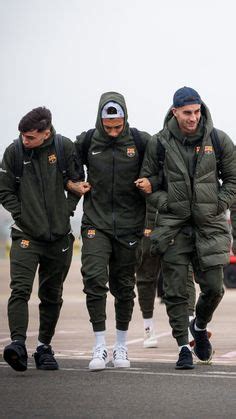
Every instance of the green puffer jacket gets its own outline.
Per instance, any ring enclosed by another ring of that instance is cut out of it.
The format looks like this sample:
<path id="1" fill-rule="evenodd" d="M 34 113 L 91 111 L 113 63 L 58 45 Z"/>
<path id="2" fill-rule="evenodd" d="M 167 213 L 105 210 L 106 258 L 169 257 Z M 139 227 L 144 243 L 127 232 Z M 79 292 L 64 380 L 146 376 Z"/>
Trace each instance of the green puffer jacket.
<path id="1" fill-rule="evenodd" d="M 157 222 L 157 228 L 152 238 L 155 244 L 157 253 L 164 254 L 171 242 L 183 226 L 192 226 L 195 231 L 197 251 L 200 265 L 203 270 L 216 265 L 228 263 L 229 258 L 230 238 L 229 228 L 225 215 L 225 211 L 235 199 L 236 189 L 236 162 L 233 143 L 223 131 L 217 130 L 222 150 L 220 165 L 222 183 L 219 182 L 215 155 L 210 135 L 213 128 L 213 123 L 208 108 L 203 103 L 201 123 L 195 136 L 183 137 L 171 112 L 168 112 L 164 125 L 164 129 L 152 138 L 147 148 L 141 173 L 142 177 L 148 177 L 157 196 L 157 205 L 158 211 Z M 158 190 L 158 174 L 160 170 L 157 157 L 159 141 L 165 149 L 164 172 L 164 182 Z"/>
<path id="2" fill-rule="evenodd" d="M 146 197 L 146 212 L 145 225 L 145 229 L 152 230 L 154 229 L 156 219 L 157 215 L 157 206 L 155 197 L 156 193 L 154 193 Z"/>
<path id="3" fill-rule="evenodd" d="M 133 182 L 138 179 L 140 170 L 138 152 L 127 121 L 128 117 L 124 98 L 121 94 L 114 92 L 103 93 L 100 100 L 96 124 L 96 129 L 93 135 L 87 158 L 88 163 L 87 172 L 87 180 L 92 186 L 91 191 L 85 194 L 84 199 L 84 211 L 82 222 L 115 235 L 122 235 L 142 232 L 144 226 L 145 210 L 145 200 Z M 125 124 L 123 132 L 117 138 L 112 138 L 107 135 L 103 128 L 101 117 L 101 111 L 104 105 L 110 101 L 114 101 L 119 104 L 123 108 L 125 116 Z M 78 157 L 82 161 L 83 145 L 85 140 L 86 132 L 84 132 L 77 137 L 75 144 Z M 150 136 L 144 132 L 139 132 L 141 139 L 145 146 Z"/>
<path id="4" fill-rule="evenodd" d="M 53 136 L 55 132 L 54 129 L 52 135 L 42 146 L 32 149 L 24 149 L 23 156 L 23 170 L 19 185 L 16 181 L 15 172 L 15 148 L 13 143 L 7 147 L 3 159 L 2 168 L 0 172 L 0 201 L 4 208 L 10 212 L 18 228 L 36 240 L 45 241 L 54 241 L 67 234 L 70 230 L 70 217 L 73 213 L 79 200 L 78 197 L 70 193 L 66 194 L 64 188 L 64 181 L 63 176 L 57 165 L 55 148 Z M 78 175 L 74 145 L 72 141 L 62 136 L 64 147 L 64 151 L 68 168 L 67 174 L 69 179 L 78 180 Z"/>
<path id="5" fill-rule="evenodd" d="M 231 207 L 230 210 L 230 218 L 232 230 L 232 234 L 234 242 L 236 243 L 236 203 L 234 202 Z"/>

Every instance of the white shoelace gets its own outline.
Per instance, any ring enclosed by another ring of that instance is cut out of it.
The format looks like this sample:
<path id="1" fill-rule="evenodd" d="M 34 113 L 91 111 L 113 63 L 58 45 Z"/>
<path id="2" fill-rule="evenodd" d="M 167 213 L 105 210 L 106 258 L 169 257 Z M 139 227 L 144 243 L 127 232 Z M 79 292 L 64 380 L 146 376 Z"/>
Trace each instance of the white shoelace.
<path id="1" fill-rule="evenodd" d="M 107 351 L 105 346 L 103 345 L 99 345 L 94 348 L 93 358 L 97 358 L 105 360 L 107 357 Z"/>
<path id="2" fill-rule="evenodd" d="M 126 347 L 121 345 L 117 345 L 114 349 L 113 354 L 113 358 L 115 359 L 119 359 L 128 360 L 127 348 Z"/>

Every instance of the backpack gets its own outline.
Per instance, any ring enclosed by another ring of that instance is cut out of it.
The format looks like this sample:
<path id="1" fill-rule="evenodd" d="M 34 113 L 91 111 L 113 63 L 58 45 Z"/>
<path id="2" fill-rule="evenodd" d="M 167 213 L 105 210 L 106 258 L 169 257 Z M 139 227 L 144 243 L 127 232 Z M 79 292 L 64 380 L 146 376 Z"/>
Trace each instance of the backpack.
<path id="1" fill-rule="evenodd" d="M 131 133 L 133 137 L 135 145 L 138 151 L 139 163 L 139 169 L 141 169 L 142 162 L 143 160 L 145 150 L 145 146 L 142 141 L 139 133 L 137 129 L 135 128 L 130 128 Z M 93 135 L 95 131 L 95 128 L 94 128 L 87 131 L 85 137 L 82 148 L 82 161 L 88 168 L 88 153 L 91 143 Z"/>
<path id="2" fill-rule="evenodd" d="M 215 154 L 217 167 L 218 175 L 220 179 L 221 177 L 221 169 L 220 164 L 221 166 L 221 160 L 222 150 L 218 134 L 216 129 L 214 127 L 210 134 L 211 139 Z M 164 171 L 165 153 L 165 149 L 161 142 L 158 142 L 157 152 L 158 158 L 158 164 L 160 168 L 157 183 L 160 188 L 163 184 L 164 178 Z"/>
<path id="3" fill-rule="evenodd" d="M 54 142 L 57 159 L 57 163 L 60 170 L 64 178 L 66 177 L 67 169 L 67 164 L 65 156 L 63 143 L 62 136 L 59 134 L 55 134 L 54 137 Z M 13 141 L 15 149 L 15 165 L 14 170 L 17 184 L 18 183 L 20 183 L 20 179 L 23 173 L 23 147 L 22 142 L 20 138 L 18 138 Z"/>

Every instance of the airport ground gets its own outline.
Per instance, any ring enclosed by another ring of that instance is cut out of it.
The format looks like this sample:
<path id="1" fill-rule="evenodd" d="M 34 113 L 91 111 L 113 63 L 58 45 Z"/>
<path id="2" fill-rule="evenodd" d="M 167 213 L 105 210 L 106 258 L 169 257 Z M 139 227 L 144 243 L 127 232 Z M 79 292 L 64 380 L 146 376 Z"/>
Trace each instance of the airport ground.
<path id="1" fill-rule="evenodd" d="M 64 287 L 64 302 L 53 345 L 61 370 L 48 372 L 36 370 L 32 356 L 37 341 L 38 315 L 37 277 L 35 281 L 33 293 L 29 304 L 30 314 L 27 343 L 29 358 L 29 369 L 23 373 L 17 373 L 8 366 L 1 357 L 4 346 L 10 341 L 7 320 L 7 300 L 9 296 L 9 262 L 7 258 L 0 260 L 1 273 L 0 292 L 0 418 L 32 418 L 36 417 L 49 418 L 154 418 L 236 418 L 236 344 L 235 321 L 236 289 L 227 289 L 223 300 L 209 326 L 213 334 L 212 341 L 215 352 L 212 365 L 200 365 L 195 358 L 195 370 L 179 371 L 174 369 L 177 356 L 177 347 L 170 330 L 164 305 L 157 298 L 155 308 L 155 321 L 158 338 L 158 348 L 143 349 L 143 323 L 137 300 L 128 336 L 128 346 L 131 369 L 113 369 L 111 363 L 103 372 L 89 372 L 88 363 L 91 357 L 94 339 L 85 304 L 80 271 L 80 258 L 77 254 L 73 260 L 72 266 Z M 115 337 L 113 298 L 108 294 L 107 307 L 107 342 L 111 353 Z"/>

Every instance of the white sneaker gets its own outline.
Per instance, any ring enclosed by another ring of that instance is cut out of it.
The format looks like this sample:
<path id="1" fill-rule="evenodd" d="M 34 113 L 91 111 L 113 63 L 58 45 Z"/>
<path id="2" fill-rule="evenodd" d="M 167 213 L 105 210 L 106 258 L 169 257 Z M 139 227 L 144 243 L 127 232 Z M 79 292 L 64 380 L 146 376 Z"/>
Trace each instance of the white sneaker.
<path id="1" fill-rule="evenodd" d="M 95 347 L 94 348 L 93 357 L 89 364 L 89 369 L 92 370 L 102 370 L 106 368 L 106 364 L 109 362 L 108 353 L 107 349 L 105 345 L 99 345 Z"/>
<path id="2" fill-rule="evenodd" d="M 130 362 L 128 358 L 127 347 L 122 345 L 115 345 L 114 349 L 113 350 L 113 357 L 112 361 L 115 368 L 129 368 L 130 366 Z"/>
<path id="3" fill-rule="evenodd" d="M 154 348 L 158 347 L 158 343 L 157 338 L 154 332 L 154 330 L 148 327 L 145 330 L 144 334 L 144 338 L 143 347 L 146 348 Z"/>

